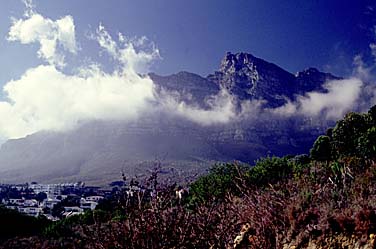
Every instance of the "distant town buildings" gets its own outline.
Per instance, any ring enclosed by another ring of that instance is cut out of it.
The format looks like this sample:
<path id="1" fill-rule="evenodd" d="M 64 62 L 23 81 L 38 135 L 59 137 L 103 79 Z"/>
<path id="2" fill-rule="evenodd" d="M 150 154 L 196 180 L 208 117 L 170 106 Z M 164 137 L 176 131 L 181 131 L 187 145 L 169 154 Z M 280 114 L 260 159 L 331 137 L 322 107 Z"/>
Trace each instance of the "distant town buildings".
<path id="1" fill-rule="evenodd" d="M 94 210 L 98 204 L 98 202 L 104 198 L 103 194 L 99 192 L 97 187 L 85 187 L 83 183 L 44 184 L 32 183 L 31 184 L 13 185 L 0 185 L 0 198 L 1 204 L 7 208 L 19 211 L 21 213 L 31 216 L 37 217 L 42 215 L 51 220 L 55 220 L 59 219 L 52 211 L 55 206 L 59 204 L 59 210 L 61 210 L 57 215 L 63 218 L 83 213 L 86 210 Z M 63 201 L 70 198 L 76 200 L 74 207 L 71 203 Z"/>

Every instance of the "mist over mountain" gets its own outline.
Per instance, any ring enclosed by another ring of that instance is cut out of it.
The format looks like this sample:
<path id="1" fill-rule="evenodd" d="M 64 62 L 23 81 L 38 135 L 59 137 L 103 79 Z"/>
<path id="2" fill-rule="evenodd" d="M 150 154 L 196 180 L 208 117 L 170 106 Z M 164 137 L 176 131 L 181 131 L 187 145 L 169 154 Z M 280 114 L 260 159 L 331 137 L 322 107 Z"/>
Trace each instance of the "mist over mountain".
<path id="1" fill-rule="evenodd" d="M 229 161 L 238 160 L 246 163 L 250 163 L 262 156 L 307 153 L 317 135 L 322 133 L 334 121 L 310 116 L 295 115 L 285 116 L 280 113 L 287 103 L 294 103 L 308 93 L 327 93 L 326 82 L 339 81 L 339 77 L 310 68 L 294 75 L 273 64 L 245 53 L 227 53 L 221 63 L 219 70 L 205 78 L 191 72 L 181 72 L 167 76 L 161 76 L 153 73 L 147 74 L 154 84 L 158 101 L 154 102 L 155 108 L 144 113 L 138 118 L 127 122 L 120 120 L 102 120 L 86 121 L 74 129 L 59 132 L 41 131 L 23 138 L 9 140 L 0 147 L 0 182 L 17 182 L 38 181 L 45 182 L 82 181 L 95 184 L 108 182 L 118 178 L 121 170 L 131 175 L 144 173 L 153 166 L 153 160 L 160 159 L 168 170 L 178 172 L 204 172 L 207 167 L 217 161 Z M 227 115 L 228 119 L 221 119 Z"/>

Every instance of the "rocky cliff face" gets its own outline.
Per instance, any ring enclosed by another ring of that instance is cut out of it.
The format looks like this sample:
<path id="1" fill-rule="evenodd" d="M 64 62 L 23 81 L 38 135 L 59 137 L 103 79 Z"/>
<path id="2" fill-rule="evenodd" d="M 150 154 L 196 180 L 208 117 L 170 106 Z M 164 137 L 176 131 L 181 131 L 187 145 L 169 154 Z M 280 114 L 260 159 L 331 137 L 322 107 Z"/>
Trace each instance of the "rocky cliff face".
<path id="1" fill-rule="evenodd" d="M 74 130 L 63 133 L 43 132 L 21 139 L 8 141 L 0 148 L 0 182 L 15 182 L 38 181 L 56 182 L 81 180 L 93 183 L 118 179 L 121 169 L 132 175 L 144 171 L 150 166 L 143 162 L 158 159 L 164 160 L 167 165 L 188 171 L 194 168 L 204 170 L 215 161 L 224 161 L 239 160 L 250 163 L 263 155 L 280 155 L 295 153 L 307 153 L 315 137 L 325 130 L 325 125 L 319 128 L 299 119 L 263 120 L 251 122 L 232 122 L 220 125 L 202 126 L 181 117 L 173 117 L 164 112 L 157 115 L 149 115 L 131 123 L 113 122 L 89 122 Z M 210 96 L 218 94 L 221 88 L 227 89 L 234 98 L 240 101 L 244 100 L 261 99 L 266 100 L 266 106 L 275 107 L 283 105 L 287 99 L 293 99 L 298 95 L 314 90 L 322 91 L 322 86 L 327 80 L 338 79 L 334 76 L 311 68 L 294 75 L 273 64 L 245 53 L 232 54 L 228 52 L 221 62 L 219 70 L 205 78 L 189 72 L 182 72 L 168 76 L 148 75 L 154 82 L 158 91 L 168 91 L 179 95 L 181 101 L 209 109 L 206 99 Z"/>
<path id="2" fill-rule="evenodd" d="M 322 90 L 322 85 L 329 80 L 340 79 L 330 74 L 321 72 L 314 68 L 310 68 L 294 75 L 286 71 L 274 64 L 270 63 L 246 53 L 236 53 L 238 54 L 227 53 L 223 59 L 219 70 L 213 74 L 209 75 L 208 79 L 227 89 L 241 99 L 263 99 L 267 101 L 267 106 L 272 107 L 276 107 L 284 104 L 287 99 L 293 100 L 297 94 L 303 94 L 310 91 L 317 90 Z"/>
<path id="3" fill-rule="evenodd" d="M 315 68 L 309 68 L 301 72 L 298 72 L 295 76 L 296 81 L 295 93 L 302 95 L 307 92 L 314 91 L 323 91 L 323 86 L 325 82 L 332 80 L 338 80 L 342 78 L 331 75 L 333 74 L 328 73 L 324 73 Z"/>

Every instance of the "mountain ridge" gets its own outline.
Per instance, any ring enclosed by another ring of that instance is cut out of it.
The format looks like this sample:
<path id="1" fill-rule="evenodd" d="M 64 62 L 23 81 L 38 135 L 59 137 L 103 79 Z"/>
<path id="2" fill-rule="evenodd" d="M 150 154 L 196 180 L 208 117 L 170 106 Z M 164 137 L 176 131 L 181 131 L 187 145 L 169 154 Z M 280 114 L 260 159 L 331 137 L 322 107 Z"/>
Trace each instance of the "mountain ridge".
<path id="1" fill-rule="evenodd" d="M 162 158 L 166 163 L 183 171 L 198 170 L 203 171 L 215 161 L 225 161 L 238 160 L 248 163 L 268 154 L 281 155 L 288 153 L 307 153 L 317 135 L 323 132 L 326 127 L 312 127 L 296 119 L 272 120 L 265 122 L 261 120 L 239 122 L 233 120 L 228 124 L 222 124 L 203 126 L 181 117 L 172 116 L 168 113 L 160 113 L 155 115 L 149 115 L 132 122 L 124 123 L 120 121 L 108 122 L 88 122 L 77 129 L 62 133 L 50 132 L 40 132 L 21 139 L 8 141 L 0 147 L 0 181 L 11 182 L 39 181 L 43 182 L 60 181 L 84 181 L 95 184 L 117 178 L 120 171 L 124 170 L 129 174 L 141 173 L 151 166 L 153 159 Z M 148 74 L 159 91 L 176 92 L 185 104 L 198 105 L 205 110 L 209 109 L 208 98 L 218 94 L 223 87 L 238 101 L 266 99 L 266 107 L 279 107 L 286 103 L 286 99 L 294 99 L 297 94 L 303 94 L 312 89 L 321 89 L 325 81 L 340 78 L 314 69 L 309 69 L 294 75 L 273 64 L 245 53 L 232 54 L 228 52 L 221 63 L 219 71 L 205 77 L 189 72 L 181 72 L 166 76 L 160 76 L 154 73 Z"/>
<path id="2" fill-rule="evenodd" d="M 314 91 L 323 90 L 322 86 L 326 81 L 333 80 L 339 80 L 340 78 L 328 73 L 321 72 L 314 68 L 310 68 L 297 73 L 295 75 L 274 64 L 247 53 L 237 53 L 235 54 L 228 52 L 222 60 L 220 69 L 213 74 L 209 74 L 207 78 L 212 81 L 222 86 L 242 99 L 252 99 L 259 98 L 267 100 L 271 107 L 281 106 L 286 102 L 286 98 L 294 100 L 296 95 L 303 94 L 310 91 Z"/>

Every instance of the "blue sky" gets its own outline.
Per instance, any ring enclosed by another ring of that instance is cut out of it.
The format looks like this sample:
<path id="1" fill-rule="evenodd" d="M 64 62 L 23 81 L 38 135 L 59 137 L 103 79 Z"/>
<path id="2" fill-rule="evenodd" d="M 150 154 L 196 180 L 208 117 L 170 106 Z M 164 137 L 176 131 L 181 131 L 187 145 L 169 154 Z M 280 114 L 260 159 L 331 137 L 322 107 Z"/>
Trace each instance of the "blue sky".
<path id="1" fill-rule="evenodd" d="M 54 19 L 67 15 L 73 16 L 76 28 L 76 34 L 81 50 L 79 55 L 72 59 L 76 64 L 80 64 L 87 57 L 98 59 L 98 46 L 84 36 L 94 31 L 101 22 L 113 36 L 119 31 L 128 36 L 146 36 L 158 46 L 163 59 L 155 62 L 152 70 L 162 74 L 168 74 L 183 70 L 195 72 L 205 76 L 218 68 L 219 62 L 226 51 L 236 52 L 241 51 L 248 52 L 277 64 L 292 72 L 298 71 L 310 66 L 344 75 L 350 74 L 353 57 L 358 54 L 366 54 L 373 37 L 372 31 L 375 14 L 371 1 L 344 1 L 328 0 L 294 1 L 290 0 L 282 1 L 270 0 L 262 1 L 240 0 L 235 1 L 201 0 L 180 1 L 176 0 L 139 0 L 135 1 L 119 0 L 63 0 L 33 0 L 37 11 L 46 17 Z M 25 8 L 21 1 L 13 0 L 2 0 L 0 11 L 0 49 L 1 53 L 0 64 L 1 72 L 0 80 L 4 83 L 12 78 L 17 78 L 27 68 L 40 63 L 34 54 L 39 45 L 26 46 L 19 43 L 5 41 L 13 17 L 20 18 Z"/>

